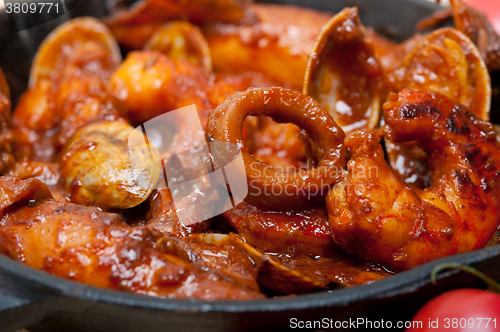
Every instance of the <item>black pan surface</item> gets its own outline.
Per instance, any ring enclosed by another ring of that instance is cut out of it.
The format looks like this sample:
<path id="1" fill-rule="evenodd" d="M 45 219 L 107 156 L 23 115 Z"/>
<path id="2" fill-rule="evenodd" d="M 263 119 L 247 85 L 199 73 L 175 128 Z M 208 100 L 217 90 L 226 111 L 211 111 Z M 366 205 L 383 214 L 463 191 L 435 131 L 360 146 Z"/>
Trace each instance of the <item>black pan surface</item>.
<path id="1" fill-rule="evenodd" d="M 290 297 L 251 301 L 224 301 L 212 302 L 193 300 L 180 300 L 160 299 L 93 287 L 62 279 L 34 269 L 0 255 L 0 332 L 26 328 L 30 331 L 247 331 L 277 331 L 286 330 L 306 321 L 320 321 L 315 329 L 325 330 L 343 324 L 343 330 L 368 330 L 368 321 L 374 323 L 383 321 L 397 330 L 398 322 L 409 320 L 420 307 L 431 298 L 447 290 L 462 287 L 485 287 L 481 282 L 465 274 L 452 271 L 441 274 L 437 287 L 430 283 L 429 275 L 434 266 L 443 262 L 453 262 L 473 266 L 495 278 L 500 278 L 500 245 L 473 252 L 445 258 L 372 284 L 346 289 Z M 95 0 L 80 0 L 76 8 L 69 13 L 49 23 L 14 34 L 11 30 L 5 12 L 0 11 L 0 64 L 9 80 L 15 101 L 26 87 L 30 64 L 38 46 L 46 35 L 58 25 L 72 17 L 87 15 L 99 17 L 105 15 L 111 3 Z M 432 13 L 440 7 L 422 0 L 280 0 L 266 1 L 261 2 L 285 3 L 335 12 L 346 6 L 358 6 L 363 23 L 396 40 L 404 40 L 414 33 L 413 27 L 418 20 Z"/>

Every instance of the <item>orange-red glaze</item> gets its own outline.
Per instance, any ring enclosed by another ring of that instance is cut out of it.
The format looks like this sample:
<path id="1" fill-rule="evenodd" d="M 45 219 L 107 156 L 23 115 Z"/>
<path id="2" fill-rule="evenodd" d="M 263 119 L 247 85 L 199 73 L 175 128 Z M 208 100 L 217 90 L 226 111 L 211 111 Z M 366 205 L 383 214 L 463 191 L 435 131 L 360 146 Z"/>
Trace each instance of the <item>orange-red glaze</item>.
<path id="1" fill-rule="evenodd" d="M 251 244 L 264 251 L 287 254 L 292 256 L 299 255 L 304 255 L 309 257 L 324 256 L 334 256 L 339 254 L 340 249 L 333 241 L 331 237 L 331 232 L 328 223 L 328 216 L 325 208 L 306 209 L 299 211 L 277 212 L 273 211 L 265 212 L 242 201 L 238 206 L 224 214 L 231 226 L 247 241 Z"/>
<path id="2" fill-rule="evenodd" d="M 251 299 L 264 297 L 257 289 L 248 286 L 248 282 L 240 282 L 214 270 L 187 261 L 166 241 L 160 241 L 161 234 L 144 226 L 131 228 L 115 214 L 102 212 L 96 208 L 61 202 L 52 199 L 48 189 L 41 181 L 34 179 L 25 181 L 1 176 L 0 181 L 1 208 L 2 218 L 0 222 L 0 252 L 37 269 L 41 269 L 55 275 L 99 287 L 123 290 L 139 294 L 163 297 L 213 299 Z"/>
<path id="3" fill-rule="evenodd" d="M 5 77 L 0 67 L 0 174 L 4 173 L 13 166 L 15 160 L 12 155 L 13 151 L 13 146 L 12 146 L 14 138 L 11 128 L 11 111 L 10 90 Z"/>
<path id="4" fill-rule="evenodd" d="M 327 204 L 333 237 L 345 250 L 367 260 L 393 266 L 398 269 L 407 269 L 444 256 L 471 251 L 484 247 L 500 224 L 500 149 L 491 124 L 477 118 L 462 106 L 440 94 L 405 89 L 397 95 L 393 94 L 384 105 L 386 125 L 384 129 L 385 135 L 396 143 L 416 140 L 429 156 L 433 185 L 423 191 L 411 189 L 386 163 L 382 149 L 374 135 L 362 132 L 354 132 L 347 137 L 345 143 L 352 155 L 344 181 L 333 189 L 327 199 Z"/>

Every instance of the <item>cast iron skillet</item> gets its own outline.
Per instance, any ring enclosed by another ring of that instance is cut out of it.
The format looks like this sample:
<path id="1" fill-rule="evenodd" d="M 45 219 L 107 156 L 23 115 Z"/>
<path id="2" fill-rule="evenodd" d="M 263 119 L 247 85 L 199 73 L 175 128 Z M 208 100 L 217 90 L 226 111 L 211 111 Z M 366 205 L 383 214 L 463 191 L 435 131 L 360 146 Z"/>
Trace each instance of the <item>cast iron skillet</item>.
<path id="1" fill-rule="evenodd" d="M 373 321 L 390 320 L 395 327 L 398 321 L 409 320 L 420 306 L 437 294 L 450 289 L 469 286 L 484 286 L 480 282 L 465 274 L 450 271 L 442 274 L 437 287 L 431 284 L 429 278 L 432 268 L 442 262 L 454 262 L 473 266 L 496 278 L 500 278 L 500 246 L 495 246 L 483 250 L 445 258 L 372 284 L 346 289 L 290 297 L 251 301 L 224 301 L 210 302 L 194 300 L 174 300 L 153 298 L 93 287 L 59 278 L 27 266 L 0 255 L 0 331 L 12 331 L 19 328 L 27 328 L 31 331 L 181 331 L 231 331 L 280 330 L 289 328 L 296 321 L 331 319 L 337 321 L 364 319 Z M 68 14 L 42 26 L 12 34 L 4 12 L 0 12 L 0 65 L 6 73 L 16 100 L 26 86 L 29 66 L 38 46 L 48 32 L 71 16 L 93 15 L 100 16 L 107 14 L 106 4 L 97 0 L 80 0 L 78 6 Z M 279 0 L 271 2 L 296 4 L 336 12 L 345 6 L 358 5 L 363 24 L 375 27 L 378 31 L 397 40 L 402 40 L 412 35 L 415 22 L 436 10 L 437 6 L 420 0 L 326 0 Z"/>

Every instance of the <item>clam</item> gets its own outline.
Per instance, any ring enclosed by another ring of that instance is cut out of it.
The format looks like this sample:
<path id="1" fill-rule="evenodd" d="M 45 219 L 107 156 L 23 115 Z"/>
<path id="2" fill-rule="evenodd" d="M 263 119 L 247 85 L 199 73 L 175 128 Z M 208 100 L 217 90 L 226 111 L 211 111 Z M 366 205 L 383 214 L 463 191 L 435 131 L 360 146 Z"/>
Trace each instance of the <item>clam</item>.
<path id="1" fill-rule="evenodd" d="M 269 289 L 282 294 L 287 294 L 304 293 L 309 291 L 327 288 L 330 282 L 328 278 L 322 274 L 313 274 L 307 273 L 297 270 L 285 265 L 272 255 L 265 253 L 259 249 L 254 247 L 245 241 L 241 236 L 231 233 L 229 236 L 230 243 L 238 248 L 248 256 L 256 265 L 258 272 L 257 280 L 259 284 Z"/>
<path id="2" fill-rule="evenodd" d="M 104 51 L 107 56 L 103 64 L 106 68 L 111 71 L 118 67 L 121 60 L 121 54 L 118 46 L 113 36 L 107 28 L 99 20 L 88 17 L 84 17 L 71 20 L 55 29 L 43 42 L 38 50 L 32 65 L 29 80 L 29 86 L 33 87 L 39 80 L 50 79 L 59 62 L 72 55 L 77 48 L 86 47 L 92 47 L 92 51 L 100 50 Z"/>
<path id="3" fill-rule="evenodd" d="M 114 208 L 125 209 L 133 207 L 145 201 L 156 186 L 160 173 L 160 164 L 154 161 L 158 159 L 158 152 L 149 143 L 141 133 L 125 122 L 121 121 L 103 121 L 94 122 L 80 128 L 71 138 L 65 149 L 61 164 L 61 173 L 66 188 L 70 193 L 72 202 L 84 205 L 92 205 L 107 209 Z"/>
<path id="4" fill-rule="evenodd" d="M 331 19 L 322 29 L 309 56 L 303 88 L 303 93 L 312 97 L 328 110 L 335 120 L 342 128 L 346 132 L 361 128 L 375 128 L 379 123 L 381 112 L 381 106 L 385 93 L 385 82 L 382 68 L 375 56 L 374 46 L 359 18 L 357 8 L 346 8 Z"/>
<path id="5" fill-rule="evenodd" d="M 500 244 L 500 230 L 497 230 L 493 235 L 491 238 L 485 246 L 485 247 L 489 247 L 494 246 Z"/>
<path id="6" fill-rule="evenodd" d="M 485 14 L 481 11 L 471 7 L 462 0 L 450 0 L 450 6 L 443 9 L 426 18 L 422 19 L 417 25 L 418 30 L 424 30 L 431 29 L 451 18 L 453 18 L 455 28 L 465 34 L 476 45 L 490 72 L 498 71 L 500 68 L 500 35 L 497 33 Z"/>
<path id="7" fill-rule="evenodd" d="M 410 88 L 437 92 L 457 101 L 468 108 L 473 113 L 481 119 L 488 120 L 489 116 L 491 99 L 491 80 L 486 65 L 477 48 L 469 38 L 459 31 L 451 28 L 442 28 L 427 35 L 406 57 L 399 68 L 392 72 L 389 76 L 392 90 L 396 92 L 404 88 Z"/>
<path id="8" fill-rule="evenodd" d="M 267 254 L 246 242 L 242 236 L 232 233 L 226 234 L 203 233 L 190 235 L 186 240 L 198 243 L 203 243 L 213 245 L 217 247 L 235 247 L 246 255 L 253 263 L 257 271 L 257 282 L 262 286 L 277 293 L 286 294 L 302 293 L 307 291 L 324 289 L 335 283 L 338 287 L 350 287 L 382 279 L 391 275 L 392 273 L 379 266 L 367 263 L 352 255 L 337 255 L 329 257 L 319 257 L 313 258 L 301 255 L 293 257 L 274 254 Z"/>
<path id="9" fill-rule="evenodd" d="M 11 107 L 10 95 L 10 91 L 9 86 L 5 77 L 0 67 L 0 114 L 2 114 L 3 122 L 7 121 L 7 119 L 10 119 Z"/>
<path id="10" fill-rule="evenodd" d="M 257 270 L 257 280 L 260 285 L 273 291 L 283 294 L 287 294 L 304 293 L 309 291 L 327 288 L 330 282 L 328 278 L 322 274 L 308 274 L 285 265 L 277 258 L 272 255 L 266 253 L 248 243 L 239 235 L 232 233 L 228 234 L 193 234 L 188 238 L 221 247 L 230 245 L 237 248 L 252 260 Z"/>
<path id="11" fill-rule="evenodd" d="M 10 99 L 10 91 L 9 86 L 7 82 L 6 78 L 3 72 L 0 67 L 0 94 L 2 94 L 8 99 Z"/>
<path id="12" fill-rule="evenodd" d="M 174 21 L 164 25 L 156 31 L 146 44 L 144 48 L 146 50 L 158 51 L 166 55 L 171 59 L 179 59 L 186 60 L 198 66 L 202 66 L 208 71 L 212 71 L 212 61 L 208 44 L 200 29 L 189 22 L 181 21 Z"/>
<path id="13" fill-rule="evenodd" d="M 252 14 L 247 1 L 243 0 L 193 0 L 189 1 L 177 0 L 146 0 L 138 3 L 128 10 L 119 12 L 105 22 L 110 26 L 117 26 L 121 24 L 136 25 L 147 24 L 159 22 L 164 22 L 183 18 L 193 23 L 201 25 L 213 22 L 238 22 Z"/>
<path id="14" fill-rule="evenodd" d="M 486 66 L 478 50 L 471 40 L 459 31 L 451 28 L 443 28 L 426 35 L 405 58 L 398 69 L 389 74 L 389 79 L 392 91 L 397 92 L 404 88 L 410 88 L 438 92 L 465 105 L 469 110 L 481 119 L 488 120 L 490 111 L 491 95 L 491 80 Z M 429 168 L 427 162 L 427 157 L 420 147 L 413 143 L 398 144 L 386 141 L 386 150 L 389 162 L 392 168 L 398 172 L 406 182 L 420 188 L 430 185 Z"/>

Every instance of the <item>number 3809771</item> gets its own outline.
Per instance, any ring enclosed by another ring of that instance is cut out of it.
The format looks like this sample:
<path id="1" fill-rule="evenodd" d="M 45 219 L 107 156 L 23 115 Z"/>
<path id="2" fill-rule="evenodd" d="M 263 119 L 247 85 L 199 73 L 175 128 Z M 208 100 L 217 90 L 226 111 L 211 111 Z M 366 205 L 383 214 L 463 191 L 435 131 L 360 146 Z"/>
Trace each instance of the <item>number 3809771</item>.
<path id="1" fill-rule="evenodd" d="M 18 2 L 14 3 L 6 3 L 5 5 L 7 14 L 23 14 L 32 13 L 30 14 L 38 13 L 40 14 L 45 13 L 49 14 L 50 13 L 59 13 L 59 3 L 29 2 Z"/>

